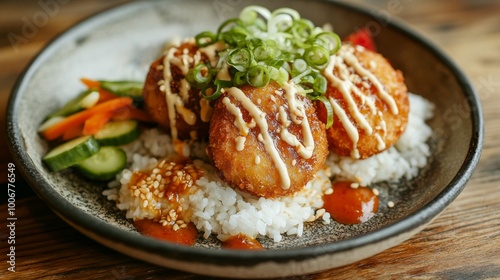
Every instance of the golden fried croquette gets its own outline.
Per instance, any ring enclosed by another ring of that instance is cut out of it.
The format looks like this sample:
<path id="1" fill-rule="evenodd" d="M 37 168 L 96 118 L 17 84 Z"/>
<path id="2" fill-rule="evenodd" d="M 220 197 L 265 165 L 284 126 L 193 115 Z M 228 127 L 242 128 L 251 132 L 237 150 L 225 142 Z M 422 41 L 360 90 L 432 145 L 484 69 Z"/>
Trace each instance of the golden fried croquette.
<path id="1" fill-rule="evenodd" d="M 356 47 L 349 44 L 344 44 L 336 55 L 331 57 L 330 63 L 323 73 L 328 82 L 326 95 L 332 105 L 334 113 L 334 125 L 327 130 L 327 134 L 330 150 L 339 155 L 363 159 L 383 151 L 395 144 L 401 135 L 405 131 L 408 120 L 409 106 L 409 100 L 406 86 L 401 71 L 393 69 L 389 62 L 379 54 L 360 47 Z M 326 121 L 326 115 L 325 106 L 320 102 L 316 102 L 317 108 L 321 120 Z"/>
<path id="2" fill-rule="evenodd" d="M 228 89 L 215 103 L 213 116 L 210 127 L 208 152 L 218 170 L 220 177 L 234 187 L 257 196 L 271 198 L 290 195 L 302 189 L 306 183 L 314 177 L 317 171 L 323 167 L 328 151 L 328 147 L 324 125 L 317 117 L 314 106 L 310 100 L 295 92 L 295 85 L 286 84 L 282 89 L 275 81 L 265 87 L 257 88 L 246 85 L 239 88 Z"/>
<path id="3" fill-rule="evenodd" d="M 208 101 L 201 97 L 201 93 L 199 89 L 192 87 L 185 78 L 188 71 L 201 62 L 207 63 L 208 61 L 206 54 L 200 52 L 194 42 L 186 42 L 177 47 L 172 46 L 168 49 L 166 54 L 152 63 L 146 79 L 143 94 L 145 101 L 145 107 L 155 121 L 163 128 L 171 132 L 173 138 L 182 140 L 197 139 L 208 139 L 209 120 L 211 116 L 212 108 Z M 168 68 L 164 65 L 169 64 Z"/>

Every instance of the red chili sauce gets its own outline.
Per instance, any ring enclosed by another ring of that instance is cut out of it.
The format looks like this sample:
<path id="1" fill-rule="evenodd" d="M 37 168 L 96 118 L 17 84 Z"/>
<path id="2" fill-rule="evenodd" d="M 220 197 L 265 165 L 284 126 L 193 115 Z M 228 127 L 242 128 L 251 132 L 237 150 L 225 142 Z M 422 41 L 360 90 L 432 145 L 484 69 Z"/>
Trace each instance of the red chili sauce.
<path id="1" fill-rule="evenodd" d="M 360 187 L 352 188 L 352 182 L 345 181 L 333 182 L 333 193 L 324 195 L 323 197 L 325 210 L 330 213 L 331 217 L 338 222 L 344 224 L 356 224 L 364 222 L 374 216 L 378 208 L 379 203 L 379 199 L 370 188 L 364 187 Z"/>
<path id="2" fill-rule="evenodd" d="M 255 239 L 242 234 L 237 234 L 239 235 L 229 237 L 227 240 L 222 243 L 223 248 L 229 249 L 246 250 L 262 250 L 264 249 L 260 242 Z"/>
<path id="3" fill-rule="evenodd" d="M 143 219 L 134 221 L 134 225 L 140 233 L 151 237 L 178 244 L 191 246 L 194 245 L 198 235 L 198 232 L 196 228 L 193 223 L 188 223 L 186 227 L 179 228 L 175 230 L 170 225 L 164 226 L 158 222 L 150 219 Z"/>

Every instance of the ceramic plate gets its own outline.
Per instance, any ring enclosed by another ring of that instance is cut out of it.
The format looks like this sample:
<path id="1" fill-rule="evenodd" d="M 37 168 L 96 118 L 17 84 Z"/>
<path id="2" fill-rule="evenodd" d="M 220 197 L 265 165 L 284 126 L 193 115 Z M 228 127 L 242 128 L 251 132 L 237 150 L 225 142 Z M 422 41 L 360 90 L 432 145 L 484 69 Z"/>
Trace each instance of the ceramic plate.
<path id="1" fill-rule="evenodd" d="M 152 2 L 138 1 L 103 12 L 76 25 L 50 43 L 33 61 L 14 88 L 8 109 L 8 128 L 10 148 L 24 176 L 39 196 L 60 216 L 69 224 L 96 241 L 127 255 L 163 266 L 197 273 L 230 277 L 270 277 L 306 274 L 344 265 L 366 258 L 404 241 L 422 229 L 458 195 L 470 177 L 478 161 L 481 149 L 483 128 L 481 111 L 478 99 L 466 77 L 441 51 L 413 31 L 392 19 L 376 17 L 376 13 L 341 3 L 322 1 L 195 1 L 173 0 Z M 201 240 L 195 247 L 178 246 L 139 235 L 122 213 L 102 195 L 103 185 L 91 184 L 69 172 L 51 173 L 40 161 L 49 146 L 36 134 L 40 122 L 46 115 L 81 91 L 80 77 L 93 77 L 107 79 L 144 79 L 150 64 L 158 56 L 165 43 L 175 37 L 188 37 L 205 30 L 213 30 L 226 19 L 237 15 L 242 8 L 250 3 L 263 5 L 271 9 L 288 6 L 299 11 L 303 17 L 311 19 L 319 26 L 329 22 L 340 36 L 344 36 L 360 28 L 367 27 L 374 32 L 379 51 L 404 73 L 410 91 L 424 96 L 436 105 L 436 116 L 429 122 L 435 133 L 429 142 L 433 152 L 427 167 L 414 180 L 376 186 L 381 190 L 381 206 L 377 215 L 366 223 L 352 226 L 316 223 L 306 226 L 303 237 L 286 237 L 279 243 L 262 240 L 268 251 L 249 251 L 221 250 L 216 239 Z M 392 209 L 385 206 L 390 199 L 396 203 Z"/>

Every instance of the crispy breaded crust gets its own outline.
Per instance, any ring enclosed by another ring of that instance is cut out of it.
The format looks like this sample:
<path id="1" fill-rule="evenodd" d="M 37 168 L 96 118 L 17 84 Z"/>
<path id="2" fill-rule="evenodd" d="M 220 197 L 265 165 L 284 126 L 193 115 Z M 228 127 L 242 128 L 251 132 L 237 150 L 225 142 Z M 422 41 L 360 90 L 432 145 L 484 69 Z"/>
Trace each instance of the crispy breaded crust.
<path id="1" fill-rule="evenodd" d="M 302 189 L 306 183 L 314 177 L 317 171 L 323 167 L 328 151 L 324 124 L 318 119 L 312 102 L 306 98 L 301 96 L 305 103 L 306 113 L 315 143 L 312 157 L 308 159 L 301 157 L 297 152 L 296 148 L 291 146 L 280 138 L 280 122 L 275 118 L 280 106 L 286 104 L 287 100 L 282 96 L 275 94 L 277 90 L 283 91 L 276 82 L 271 82 L 268 86 L 261 88 L 246 86 L 240 87 L 246 96 L 266 114 L 265 118 L 269 126 L 269 132 L 280 155 L 285 163 L 291 182 L 289 189 L 282 188 L 282 182 L 276 165 L 272 158 L 266 150 L 260 137 L 261 131 L 258 126 L 251 128 L 244 143 L 244 149 L 239 151 L 237 147 L 236 138 L 241 136 L 240 131 L 235 124 L 235 117 L 227 108 L 223 101 L 225 96 L 241 110 L 245 122 L 250 123 L 252 118 L 239 102 L 226 93 L 216 101 L 209 134 L 209 155 L 220 172 L 221 177 L 231 185 L 246 192 L 262 197 L 271 198 L 290 195 Z M 297 135 L 298 140 L 303 142 L 302 126 L 292 123 L 288 129 L 292 134 Z"/>
<path id="2" fill-rule="evenodd" d="M 392 113 L 387 103 L 382 100 L 378 93 L 378 89 L 367 79 L 354 79 L 356 87 L 366 96 L 373 99 L 378 112 L 375 115 L 366 103 L 362 105 L 362 100 L 354 94 L 352 94 L 354 100 L 359 109 L 360 113 L 365 117 L 369 125 L 373 128 L 373 132 L 369 135 L 363 130 L 355 120 L 348 107 L 347 103 L 340 90 L 334 87 L 330 84 L 327 89 L 327 97 L 332 98 L 343 108 L 351 122 L 356 125 L 356 128 L 359 133 L 359 140 L 356 146 L 359 153 L 359 158 L 363 159 L 379 153 L 394 145 L 405 130 L 408 122 L 409 106 L 409 100 L 407 90 L 402 73 L 398 70 L 395 70 L 383 56 L 377 53 L 358 47 L 356 47 L 354 53 L 356 57 L 363 67 L 375 75 L 395 101 L 399 111 L 396 115 Z M 352 156 L 353 148 L 353 142 L 349 136 L 344 126 L 341 122 L 338 115 L 334 115 L 334 125 L 327 130 L 327 134 L 330 150 L 335 153 L 342 156 Z M 321 102 L 316 102 L 319 118 L 326 122 L 326 113 L 325 108 Z M 340 73 L 335 68 L 334 75 L 338 77 Z M 356 74 L 352 68 L 350 70 L 351 74 Z"/>
<path id="3" fill-rule="evenodd" d="M 145 101 L 145 107 L 154 120 L 163 128 L 167 131 L 171 131 L 168 108 L 164 91 L 161 90 L 161 85 L 164 80 L 164 62 L 165 56 L 162 57 L 153 62 L 146 78 L 143 94 Z M 196 122 L 192 125 L 187 123 L 182 116 L 176 113 L 175 124 L 177 130 L 179 140 L 202 139 L 208 139 L 209 122 L 202 121 L 201 116 L 201 108 L 200 101 L 202 97 L 199 89 L 191 87 L 188 92 L 189 97 L 183 100 L 185 108 L 193 112 L 196 116 Z M 175 65 L 171 65 L 172 79 L 170 85 L 173 93 L 179 93 L 180 81 L 185 77 L 179 68 Z M 179 56 L 186 48 L 190 56 L 194 56 L 198 48 L 192 43 L 188 42 L 181 45 L 175 55 Z M 194 66 L 190 64 L 190 69 Z"/>

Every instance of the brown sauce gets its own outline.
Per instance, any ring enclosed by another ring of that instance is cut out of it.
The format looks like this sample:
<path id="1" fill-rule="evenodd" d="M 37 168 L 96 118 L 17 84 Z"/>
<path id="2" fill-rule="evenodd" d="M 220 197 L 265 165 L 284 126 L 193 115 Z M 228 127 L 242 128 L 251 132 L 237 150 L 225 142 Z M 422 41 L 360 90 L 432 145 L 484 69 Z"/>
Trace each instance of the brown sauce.
<path id="1" fill-rule="evenodd" d="M 232 236 L 222 243 L 223 248 L 227 249 L 246 250 L 262 250 L 264 249 L 260 242 L 255 239 L 242 234 L 237 234 L 239 235 Z"/>
<path id="2" fill-rule="evenodd" d="M 198 232 L 195 226 L 191 223 L 187 223 L 185 227 L 181 227 L 174 229 L 174 227 L 170 225 L 164 226 L 160 223 L 150 219 L 143 219 L 134 221 L 134 225 L 138 230 L 141 233 L 148 236 L 177 244 L 190 246 L 194 245 L 198 235 Z"/>
<path id="3" fill-rule="evenodd" d="M 324 195 L 323 197 L 325 210 L 330 213 L 331 217 L 336 221 L 343 224 L 356 224 L 364 222 L 374 216 L 378 208 L 379 203 L 379 199 L 370 188 L 364 187 L 359 187 L 355 188 L 351 187 L 352 182 L 345 181 L 333 182 L 333 193 Z"/>

